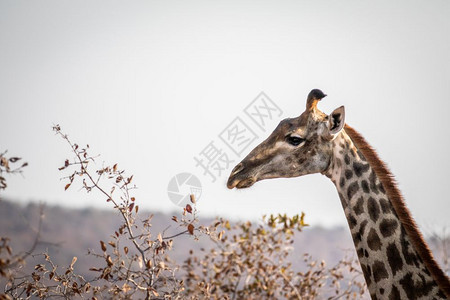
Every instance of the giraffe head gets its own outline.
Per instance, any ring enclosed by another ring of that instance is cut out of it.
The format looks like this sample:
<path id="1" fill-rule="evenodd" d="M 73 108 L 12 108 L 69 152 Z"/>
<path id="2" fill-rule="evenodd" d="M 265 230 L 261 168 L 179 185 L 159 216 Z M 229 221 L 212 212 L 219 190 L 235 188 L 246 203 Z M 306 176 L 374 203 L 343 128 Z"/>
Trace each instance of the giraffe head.
<path id="1" fill-rule="evenodd" d="M 306 109 L 298 118 L 289 118 L 282 120 L 269 137 L 250 152 L 232 171 L 227 183 L 227 188 L 246 188 L 263 179 L 296 177 L 308 174 L 325 172 L 330 164 L 333 153 L 333 140 L 340 133 L 344 126 L 345 111 L 343 106 L 336 109 L 328 116 L 317 108 L 317 103 L 326 96 L 322 91 L 315 89 L 308 94 Z"/>

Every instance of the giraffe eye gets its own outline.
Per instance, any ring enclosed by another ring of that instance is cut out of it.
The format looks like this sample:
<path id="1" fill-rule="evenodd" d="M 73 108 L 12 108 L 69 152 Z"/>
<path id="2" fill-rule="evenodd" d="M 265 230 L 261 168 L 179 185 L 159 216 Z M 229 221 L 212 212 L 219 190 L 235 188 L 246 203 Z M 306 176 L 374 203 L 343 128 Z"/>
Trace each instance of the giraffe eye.
<path id="1" fill-rule="evenodd" d="M 304 142 L 304 139 L 297 136 L 287 136 L 286 139 L 286 141 L 290 144 L 294 146 L 297 146 L 303 142 Z"/>

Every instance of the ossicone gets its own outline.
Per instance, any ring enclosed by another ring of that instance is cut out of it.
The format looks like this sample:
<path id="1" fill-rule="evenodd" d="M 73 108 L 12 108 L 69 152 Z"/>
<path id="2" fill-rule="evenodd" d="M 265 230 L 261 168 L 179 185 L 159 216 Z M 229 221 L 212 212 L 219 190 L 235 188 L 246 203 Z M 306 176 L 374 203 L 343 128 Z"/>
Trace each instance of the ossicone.
<path id="1" fill-rule="evenodd" d="M 322 99 L 327 96 L 327 95 L 323 93 L 320 89 L 313 89 L 308 95 L 307 99 L 306 108 L 308 110 L 312 110 L 317 107 L 317 103 Z"/>

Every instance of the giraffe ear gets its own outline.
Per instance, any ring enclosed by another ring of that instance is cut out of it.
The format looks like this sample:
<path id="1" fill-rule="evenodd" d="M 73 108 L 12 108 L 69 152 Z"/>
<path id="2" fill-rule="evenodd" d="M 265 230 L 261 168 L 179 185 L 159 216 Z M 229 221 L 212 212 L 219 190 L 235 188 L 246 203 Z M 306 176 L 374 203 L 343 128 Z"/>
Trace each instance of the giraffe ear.
<path id="1" fill-rule="evenodd" d="M 334 135 L 338 133 L 343 129 L 345 122 L 345 111 L 344 106 L 341 106 L 333 111 L 329 116 L 328 122 L 328 126 L 330 135 Z"/>

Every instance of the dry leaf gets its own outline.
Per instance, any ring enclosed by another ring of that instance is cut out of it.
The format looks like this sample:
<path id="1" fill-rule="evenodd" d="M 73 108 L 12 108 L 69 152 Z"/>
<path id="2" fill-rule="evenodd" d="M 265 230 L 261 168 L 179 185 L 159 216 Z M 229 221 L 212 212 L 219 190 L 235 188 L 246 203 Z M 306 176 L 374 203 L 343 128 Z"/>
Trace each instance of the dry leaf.
<path id="1" fill-rule="evenodd" d="M 102 251 L 106 251 L 107 250 L 106 245 L 103 241 L 100 241 Z"/>
<path id="2" fill-rule="evenodd" d="M 106 261 L 108 265 L 108 266 L 112 266 L 113 264 L 112 260 L 109 254 L 106 259 Z"/>
<path id="3" fill-rule="evenodd" d="M 193 235 L 194 231 L 194 225 L 193 224 L 189 224 L 187 228 L 189 233 L 192 235 Z"/>
<path id="4" fill-rule="evenodd" d="M 73 257 L 70 267 L 71 268 L 73 268 L 73 266 L 77 260 L 77 257 Z"/>

